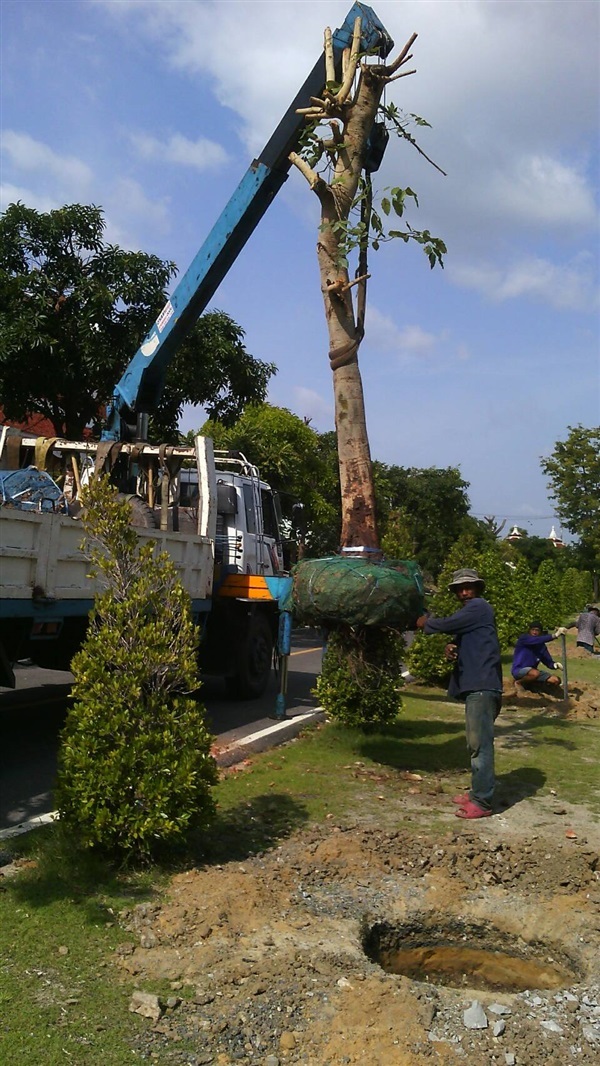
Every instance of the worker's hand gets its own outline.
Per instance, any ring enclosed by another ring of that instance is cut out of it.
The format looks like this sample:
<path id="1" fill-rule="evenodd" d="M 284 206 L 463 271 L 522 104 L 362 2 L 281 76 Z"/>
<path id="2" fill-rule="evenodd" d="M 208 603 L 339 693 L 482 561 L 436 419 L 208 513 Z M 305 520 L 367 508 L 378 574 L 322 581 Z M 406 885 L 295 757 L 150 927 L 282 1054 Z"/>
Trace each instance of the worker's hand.
<path id="1" fill-rule="evenodd" d="M 417 618 L 415 624 L 415 628 L 419 629 L 423 629 L 428 615 L 424 614 Z"/>
<path id="2" fill-rule="evenodd" d="M 557 670 L 562 670 L 563 668 L 561 663 L 559 662 L 554 662 L 553 664 L 553 668 Z"/>
<path id="3" fill-rule="evenodd" d="M 558 627 L 554 633 L 555 638 L 566 634 L 567 632 L 567 628 L 565 627 Z"/>
<path id="4" fill-rule="evenodd" d="M 444 650 L 445 657 L 447 661 L 452 662 L 456 661 L 458 654 L 458 646 L 454 643 L 447 643 Z"/>

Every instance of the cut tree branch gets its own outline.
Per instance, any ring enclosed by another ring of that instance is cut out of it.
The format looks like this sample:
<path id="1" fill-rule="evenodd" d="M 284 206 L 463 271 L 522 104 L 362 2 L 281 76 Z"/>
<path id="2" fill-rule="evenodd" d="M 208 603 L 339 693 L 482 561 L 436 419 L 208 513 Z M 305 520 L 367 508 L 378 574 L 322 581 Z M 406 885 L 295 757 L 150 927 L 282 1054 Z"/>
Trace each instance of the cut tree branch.
<path id="1" fill-rule="evenodd" d="M 345 284 L 345 285 L 341 291 L 346 292 L 354 286 L 371 278 L 371 274 L 367 273 L 357 277 Z"/>
<path id="2" fill-rule="evenodd" d="M 334 56 L 332 34 L 331 27 L 325 28 L 324 41 L 325 60 L 326 70 L 326 83 L 332 83 L 336 81 Z"/>
<path id="3" fill-rule="evenodd" d="M 404 71 L 397 74 L 392 77 L 386 78 L 386 83 L 390 83 L 403 77 L 411 75 L 417 72 L 416 69 L 411 69 L 413 70 Z"/>
<path id="4" fill-rule="evenodd" d="M 291 152 L 288 157 L 289 161 L 301 172 L 306 179 L 310 187 L 314 191 L 320 185 L 326 184 L 323 180 L 297 152 Z"/>
<path id="5" fill-rule="evenodd" d="M 360 49 L 361 21 L 360 17 L 355 19 L 353 31 L 353 37 L 350 56 L 347 69 L 345 73 L 342 85 L 336 96 L 336 101 L 339 106 L 345 103 L 350 93 L 359 61 Z"/>
<path id="6" fill-rule="evenodd" d="M 407 62 L 410 57 L 408 53 L 418 36 L 418 33 L 413 33 L 396 59 L 386 67 L 386 75 L 393 75 L 403 63 Z"/>

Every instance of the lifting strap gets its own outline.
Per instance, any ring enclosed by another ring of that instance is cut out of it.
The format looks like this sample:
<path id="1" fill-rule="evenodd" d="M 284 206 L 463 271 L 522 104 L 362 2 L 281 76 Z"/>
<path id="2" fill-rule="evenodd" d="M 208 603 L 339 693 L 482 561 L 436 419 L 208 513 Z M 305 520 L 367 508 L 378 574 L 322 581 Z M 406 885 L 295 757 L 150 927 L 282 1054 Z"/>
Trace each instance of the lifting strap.
<path id="1" fill-rule="evenodd" d="M 100 441 L 97 446 L 94 470 L 95 476 L 103 472 L 110 473 L 114 466 L 119 456 L 123 446 L 122 442 L 112 441 Z"/>
<path id="2" fill-rule="evenodd" d="M 56 443 L 57 437 L 48 438 L 44 437 L 37 437 L 35 445 L 35 453 L 34 464 L 38 470 L 44 471 L 48 470 L 47 463 L 48 454 Z"/>

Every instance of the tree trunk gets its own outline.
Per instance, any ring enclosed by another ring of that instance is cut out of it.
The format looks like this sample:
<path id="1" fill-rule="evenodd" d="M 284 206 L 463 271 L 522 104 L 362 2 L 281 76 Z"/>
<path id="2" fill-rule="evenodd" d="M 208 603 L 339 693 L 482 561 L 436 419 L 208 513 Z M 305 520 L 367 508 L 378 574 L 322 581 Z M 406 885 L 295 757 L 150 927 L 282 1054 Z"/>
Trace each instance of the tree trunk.
<path id="1" fill-rule="evenodd" d="M 341 547 L 362 547 L 379 549 L 379 541 L 375 516 L 375 498 L 362 383 L 358 360 L 358 350 L 362 337 L 362 323 L 356 322 L 347 267 L 341 265 L 340 237 L 334 225 L 341 219 L 347 219 L 356 194 L 365 156 L 367 140 L 376 115 L 383 84 L 364 74 L 359 92 L 344 128 L 344 150 L 340 152 L 335 169 L 335 182 L 329 185 L 321 181 L 315 189 L 321 203 L 321 226 L 317 248 L 320 277 L 330 344 L 329 356 L 333 374 L 336 431 L 337 435 L 342 505 Z"/>
<path id="2" fill-rule="evenodd" d="M 353 362 L 334 371 L 333 379 L 335 403 L 335 417 L 338 445 L 342 508 L 341 547 L 355 547 L 362 546 L 372 549 L 380 548 L 375 517 L 375 502 L 371 460 L 366 422 L 362 383 L 357 358 Z"/>
<path id="3" fill-rule="evenodd" d="M 292 152 L 289 159 L 302 171 L 321 203 L 321 220 L 317 247 L 320 277 L 330 344 L 329 356 L 334 380 L 335 413 L 342 501 L 341 547 L 362 547 L 378 550 L 379 544 L 375 515 L 375 497 L 362 385 L 358 361 L 358 349 L 363 336 L 367 272 L 366 261 L 371 213 L 367 183 L 361 201 L 362 232 L 357 242 L 360 250 L 358 276 L 350 283 L 348 272 L 345 241 L 351 229 L 348 219 L 356 201 L 361 175 L 365 167 L 369 140 L 384 89 L 389 80 L 395 80 L 399 67 L 410 58 L 408 54 L 416 35 L 411 38 L 396 60 L 389 67 L 361 62 L 359 52 L 360 22 L 357 18 L 352 47 L 348 52 L 340 86 L 334 96 L 328 84 L 335 80 L 331 66 L 323 100 L 311 97 L 311 106 L 304 109 L 308 121 L 330 126 L 332 139 L 319 138 L 318 162 L 325 152 L 333 166 L 333 179 L 329 184 L 309 162 Z M 360 286 L 355 318 L 351 289 L 356 283 Z M 350 93 L 352 80 L 359 69 L 358 86 L 351 100 Z M 326 62 L 333 64 L 332 54 L 328 57 L 328 37 L 326 32 Z"/>

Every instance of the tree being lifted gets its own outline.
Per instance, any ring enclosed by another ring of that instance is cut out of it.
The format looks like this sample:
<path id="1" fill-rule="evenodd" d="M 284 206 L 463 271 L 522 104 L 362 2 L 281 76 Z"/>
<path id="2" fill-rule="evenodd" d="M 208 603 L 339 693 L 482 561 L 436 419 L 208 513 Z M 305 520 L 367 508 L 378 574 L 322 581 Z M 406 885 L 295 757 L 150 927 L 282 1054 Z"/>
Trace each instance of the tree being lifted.
<path id="1" fill-rule="evenodd" d="M 342 510 L 341 547 L 363 559 L 321 560 L 296 575 L 295 600 L 315 621 L 320 613 L 330 635 L 317 690 L 321 703 L 332 716 L 347 724 L 370 731 L 394 720 L 400 708 L 402 630 L 414 620 L 423 596 L 416 565 L 407 562 L 369 567 L 367 559 L 382 560 L 375 511 L 375 495 L 358 352 L 364 333 L 369 247 L 397 237 L 422 244 L 431 265 L 443 265 L 444 243 L 427 231 L 386 229 L 381 215 L 403 217 L 406 199 L 418 200 L 412 188 L 392 188 L 381 202 L 381 214 L 374 209 L 371 174 L 379 168 L 391 129 L 419 149 L 394 104 L 382 106 L 381 99 L 386 85 L 415 71 L 402 69 L 412 57 L 410 51 L 417 34 L 413 34 L 395 60 L 385 64 L 361 54 L 361 17 L 354 21 L 352 44 L 342 54 L 341 73 L 336 70 L 332 31 L 325 30 L 326 86 L 321 98 L 314 98 L 298 112 L 305 115 L 308 126 L 300 152 L 290 153 L 290 161 L 300 170 L 319 199 L 321 212 L 317 252 L 329 339 L 329 357 L 333 375 Z M 349 255 L 356 250 L 358 259 L 354 280 L 350 280 Z M 422 119 L 410 115 L 415 124 L 428 125 Z M 356 288 L 356 309 L 353 302 L 352 288 Z"/>
<path id="2" fill-rule="evenodd" d="M 386 85 L 415 71 L 402 69 L 412 57 L 410 50 L 417 36 L 413 34 L 396 59 L 389 63 L 371 62 L 360 52 L 361 18 L 355 20 L 352 46 L 343 52 L 341 80 L 335 68 L 331 29 L 325 30 L 326 87 L 322 98 L 312 98 L 308 107 L 301 109 L 309 125 L 301 152 L 289 155 L 293 164 L 302 172 L 321 203 L 321 217 L 317 252 L 330 344 L 329 357 L 333 376 L 342 502 L 341 548 L 379 549 L 373 481 L 358 350 L 364 335 L 367 279 L 367 254 L 370 243 L 376 250 L 381 242 L 398 237 L 406 242 L 413 240 L 422 245 L 431 265 L 443 264 L 444 242 L 425 231 L 417 231 L 407 224 L 404 230 L 385 229 L 381 215 L 373 207 L 371 175 L 379 167 L 391 128 L 424 155 L 407 128 L 408 122 L 393 104 L 381 106 L 381 99 Z M 403 217 L 406 199 L 418 200 L 411 188 L 391 188 L 389 197 L 381 199 L 381 212 Z M 350 281 L 348 257 L 353 250 L 358 250 L 358 263 L 354 279 Z M 417 125 L 428 125 L 424 120 L 410 116 Z M 357 291 L 355 311 L 352 296 L 353 286 Z M 359 211 L 360 217 L 353 225 L 352 216 Z M 324 160 L 323 174 L 318 168 Z"/>

